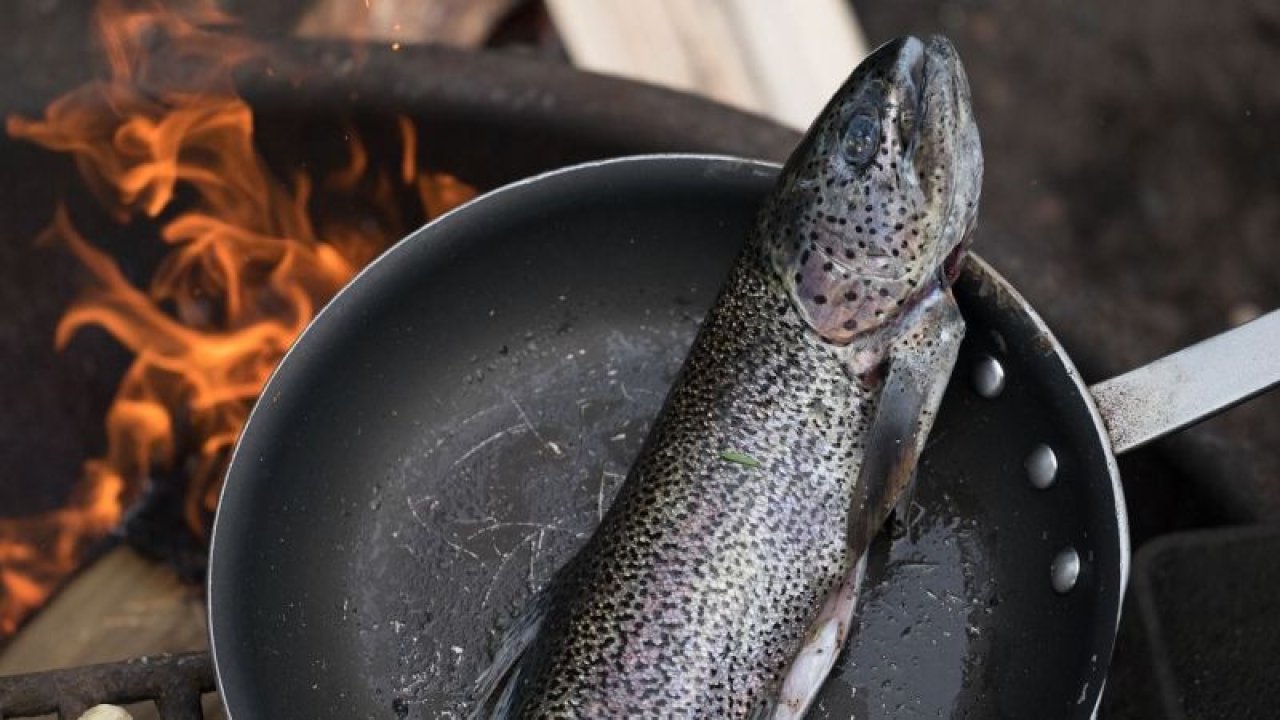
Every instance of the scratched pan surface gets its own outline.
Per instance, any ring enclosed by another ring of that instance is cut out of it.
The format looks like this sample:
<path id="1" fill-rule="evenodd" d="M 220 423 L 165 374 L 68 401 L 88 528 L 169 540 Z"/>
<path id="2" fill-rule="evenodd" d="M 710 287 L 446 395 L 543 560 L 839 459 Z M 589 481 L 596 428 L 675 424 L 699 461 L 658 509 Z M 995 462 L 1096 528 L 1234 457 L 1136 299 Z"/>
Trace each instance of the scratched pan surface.
<path id="1" fill-rule="evenodd" d="M 457 717 L 472 681 L 487 662 L 501 627 L 590 533 L 631 462 L 776 170 L 771 166 L 726 159 L 666 156 L 583 166 L 495 193 L 415 233 L 380 259 L 338 296 L 297 343 L 264 392 L 235 454 L 216 524 L 209 582 L 211 633 L 222 693 L 232 719 Z M 907 536 L 877 541 L 853 639 L 813 716 L 819 718 L 1088 717 L 1096 705 L 1113 642 L 1127 558 L 1123 513 L 1111 455 L 1069 362 L 1003 281 L 975 260 L 957 287 L 969 334 L 921 470 L 916 516 Z M 999 356 L 1008 371 L 1008 385 L 997 401 L 980 398 L 967 382 L 976 356 Z M 1053 488 L 1037 491 L 1025 480 L 1024 457 L 1042 441 L 1057 449 L 1061 470 Z M 1051 589 L 1049 566 L 1057 551 L 1078 548 L 1084 565 L 1077 587 L 1062 596 Z"/>

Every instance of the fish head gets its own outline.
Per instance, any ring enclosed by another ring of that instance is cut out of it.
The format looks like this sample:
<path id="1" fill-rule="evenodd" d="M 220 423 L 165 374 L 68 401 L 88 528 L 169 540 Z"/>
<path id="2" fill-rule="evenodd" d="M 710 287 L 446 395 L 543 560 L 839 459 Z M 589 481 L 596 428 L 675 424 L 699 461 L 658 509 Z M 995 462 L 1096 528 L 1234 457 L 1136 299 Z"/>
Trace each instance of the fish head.
<path id="1" fill-rule="evenodd" d="M 944 37 L 900 38 L 875 49 L 856 69 L 824 109 L 788 161 L 761 219 L 770 261 L 808 324 L 827 342 L 842 345 L 888 324 L 927 294 L 946 290 L 958 274 L 975 225 L 983 165 L 979 136 L 970 105 L 969 86 L 956 51 Z"/>

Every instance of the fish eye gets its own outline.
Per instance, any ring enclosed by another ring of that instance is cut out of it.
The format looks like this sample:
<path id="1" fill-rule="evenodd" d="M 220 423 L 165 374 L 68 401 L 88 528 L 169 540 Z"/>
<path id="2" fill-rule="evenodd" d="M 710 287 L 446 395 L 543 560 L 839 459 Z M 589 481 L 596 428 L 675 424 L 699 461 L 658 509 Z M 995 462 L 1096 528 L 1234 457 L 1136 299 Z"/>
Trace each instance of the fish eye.
<path id="1" fill-rule="evenodd" d="M 843 144 L 843 150 L 846 160 L 854 167 L 860 169 L 868 164 L 875 156 L 880 141 L 880 125 L 879 118 L 874 115 L 860 113 L 851 118 L 846 127 Z"/>

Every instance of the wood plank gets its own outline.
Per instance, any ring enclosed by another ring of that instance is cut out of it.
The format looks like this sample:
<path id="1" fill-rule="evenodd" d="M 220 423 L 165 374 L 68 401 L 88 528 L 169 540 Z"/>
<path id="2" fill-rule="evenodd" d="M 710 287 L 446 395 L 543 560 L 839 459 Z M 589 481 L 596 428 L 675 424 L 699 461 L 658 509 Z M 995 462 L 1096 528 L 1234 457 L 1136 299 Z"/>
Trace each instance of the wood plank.
<path id="1" fill-rule="evenodd" d="M 79 574 L 13 638 L 0 656 L 0 675 L 17 674 L 96 663 L 109 662 L 150 654 L 203 650 L 208 647 L 202 589 L 183 584 L 168 567 L 145 560 L 127 547 L 117 547 Z"/>
<path id="2" fill-rule="evenodd" d="M 203 650 L 208 648 L 203 589 L 182 583 L 167 566 L 145 560 L 131 549 L 123 546 L 115 548 L 80 573 L 19 631 L 0 655 L 0 676 L 123 660 L 139 656 Z M 142 703 L 126 707 L 134 720 L 154 720 L 159 717 L 154 703 Z M 216 693 L 204 697 L 205 717 L 211 720 L 225 717 Z"/>
<path id="3" fill-rule="evenodd" d="M 548 8 L 574 63 L 589 70 L 628 77 L 700 94 L 716 100 L 765 115 L 800 129 L 808 124 L 868 49 L 851 7 L 842 0 L 800 0 L 788 3 L 758 0 L 547 0 Z"/>

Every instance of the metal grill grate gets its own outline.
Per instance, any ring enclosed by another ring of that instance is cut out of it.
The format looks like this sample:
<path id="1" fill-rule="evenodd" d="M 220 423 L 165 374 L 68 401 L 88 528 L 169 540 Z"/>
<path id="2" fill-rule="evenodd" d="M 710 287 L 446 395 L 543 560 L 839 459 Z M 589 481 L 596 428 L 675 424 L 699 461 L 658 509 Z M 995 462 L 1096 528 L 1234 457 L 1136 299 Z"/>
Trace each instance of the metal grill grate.
<path id="1" fill-rule="evenodd" d="M 102 703 L 121 704 L 154 701 L 162 720 L 202 720 L 201 695 L 216 690 L 209 652 L 144 657 L 119 662 L 5 677 L 0 677 L 0 720 L 35 717 L 56 713 L 60 720 L 75 720 L 90 708 Z"/>

